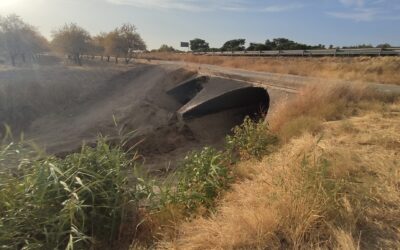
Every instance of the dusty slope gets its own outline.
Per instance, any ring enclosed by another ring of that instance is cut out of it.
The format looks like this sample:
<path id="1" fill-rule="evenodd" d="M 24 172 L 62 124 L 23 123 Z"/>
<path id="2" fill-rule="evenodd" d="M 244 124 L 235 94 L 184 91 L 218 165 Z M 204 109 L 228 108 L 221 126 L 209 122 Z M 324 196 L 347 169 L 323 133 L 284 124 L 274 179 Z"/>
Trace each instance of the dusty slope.
<path id="1" fill-rule="evenodd" d="M 173 74 L 177 68 L 173 67 L 166 68 L 153 66 L 138 66 L 113 76 L 101 87 L 89 94 L 82 102 L 76 103 L 71 103 L 64 111 L 43 116 L 39 119 L 35 120 L 27 131 L 27 134 L 37 139 L 40 144 L 45 145 L 52 152 L 73 150 L 76 146 L 76 141 L 93 141 L 97 133 L 102 133 L 110 135 L 115 135 L 116 129 L 113 122 L 114 115 L 119 125 L 127 127 L 127 129 L 137 129 L 139 133 L 144 133 L 157 127 L 166 124 L 170 118 L 171 114 L 174 110 L 174 102 L 168 104 L 168 99 L 164 105 L 162 110 L 157 107 L 157 102 L 161 102 L 164 100 L 156 99 L 152 99 L 159 97 L 154 91 L 162 92 L 162 83 L 168 84 L 173 76 L 167 74 Z M 151 96 L 153 98 L 149 100 L 149 92 L 153 92 Z M 177 73 L 175 77 L 180 76 Z"/>
<path id="2" fill-rule="evenodd" d="M 181 249 L 319 249 L 359 249 L 398 249 L 400 245 L 400 191 L 399 187 L 400 173 L 400 103 L 380 107 L 376 107 L 376 111 L 346 120 L 324 123 L 322 132 L 315 137 L 307 134 L 289 143 L 277 153 L 265 158 L 262 162 L 245 162 L 240 167 L 248 179 L 235 185 L 225 197 L 219 206 L 216 213 L 209 218 L 201 218 L 185 224 L 180 228 L 178 237 L 162 246 L 166 248 Z"/>
<path id="3" fill-rule="evenodd" d="M 117 141 L 119 132 L 122 128 L 122 133 L 135 132 L 132 144 L 143 140 L 138 147 L 140 153 L 144 155 L 145 163 L 148 167 L 153 166 L 157 169 L 168 168 L 189 151 L 207 145 L 217 145 L 222 143 L 225 136 L 231 128 L 241 122 L 243 113 L 247 110 L 247 106 L 242 108 L 242 98 L 234 97 L 211 103 L 208 107 L 206 100 L 220 97 L 226 91 L 245 84 L 244 92 L 238 94 L 246 95 L 246 90 L 250 85 L 225 79 L 209 78 L 190 100 L 199 96 L 203 97 L 205 106 L 209 108 L 206 113 L 187 119 L 183 122 L 179 119 L 179 110 L 186 104 L 167 93 L 183 81 L 193 77 L 196 72 L 186 70 L 180 65 L 155 65 L 135 64 L 118 66 L 97 64 L 89 66 L 81 67 L 62 66 L 25 68 L 6 70 L 0 73 L 0 123 L 10 124 L 16 135 L 23 130 L 26 137 L 33 140 L 51 154 L 64 155 L 79 149 L 82 142 L 93 143 L 99 133 Z M 223 84 L 226 88 L 221 93 L 220 88 Z M 211 110 L 215 106 L 220 106 L 219 109 Z M 251 103 L 256 102 L 251 98 Z"/>
<path id="4" fill-rule="evenodd" d="M 116 135 L 117 130 L 114 124 L 113 117 L 114 115 L 120 127 L 124 127 L 126 131 L 137 129 L 137 135 L 146 133 L 168 124 L 173 114 L 179 106 L 176 101 L 166 95 L 163 91 L 193 74 L 176 66 L 151 66 L 145 65 L 117 66 L 99 66 L 69 67 L 57 65 L 56 66 L 12 69 L 0 72 L 0 123 L 5 123 L 11 126 L 15 134 L 24 131 L 26 138 L 33 139 L 48 152 L 58 154 L 77 149 L 83 141 L 92 142 L 99 132 L 110 136 Z"/>

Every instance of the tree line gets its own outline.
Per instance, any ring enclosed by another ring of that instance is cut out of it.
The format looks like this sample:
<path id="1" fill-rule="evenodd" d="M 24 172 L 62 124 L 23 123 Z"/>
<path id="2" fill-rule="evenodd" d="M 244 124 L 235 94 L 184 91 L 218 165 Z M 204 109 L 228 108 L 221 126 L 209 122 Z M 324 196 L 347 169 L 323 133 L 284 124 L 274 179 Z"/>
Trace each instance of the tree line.
<path id="1" fill-rule="evenodd" d="M 10 60 L 11 64 L 15 66 L 18 59 L 25 63 L 29 57 L 32 61 L 36 61 L 40 54 L 52 51 L 60 53 L 65 55 L 76 64 L 82 65 L 82 55 L 99 55 L 103 59 L 110 61 L 110 56 L 115 57 L 115 62 L 118 63 L 118 58 L 124 58 L 128 64 L 136 50 L 146 50 L 146 45 L 138 32 L 136 26 L 128 23 L 120 26 L 109 32 L 102 32 L 98 35 L 92 36 L 88 31 L 74 23 L 67 24 L 54 30 L 51 36 L 53 40 L 49 41 L 34 27 L 25 22 L 18 16 L 13 14 L 6 17 L 0 16 L 0 55 Z"/>
<path id="2" fill-rule="evenodd" d="M 33 62 L 37 61 L 38 57 L 45 52 L 54 51 L 63 54 L 78 65 L 82 65 L 82 55 L 100 56 L 102 60 L 106 60 L 109 62 L 111 57 L 115 58 L 117 64 L 119 58 L 124 58 L 126 63 L 129 63 L 136 51 L 142 51 L 146 50 L 146 45 L 136 28 L 135 25 L 127 23 L 120 26 L 109 32 L 102 32 L 98 35 L 92 36 L 88 31 L 74 23 L 67 24 L 54 30 L 49 41 L 33 26 L 25 22 L 18 16 L 14 14 L 4 17 L 0 16 L 0 64 L 3 58 L 10 60 L 12 65 L 16 65 L 18 60 L 25 62 L 30 59 Z M 286 38 L 276 38 L 271 40 L 267 40 L 263 43 L 250 43 L 248 47 L 245 46 L 247 40 L 243 39 L 235 39 L 225 42 L 221 48 L 210 48 L 209 43 L 202 39 L 196 38 L 190 41 L 190 50 L 199 52 L 240 51 L 287 50 L 326 49 L 325 45 L 309 45 L 296 42 Z M 175 52 L 180 51 L 168 45 L 163 45 L 156 51 L 167 52 Z M 362 44 L 357 46 L 341 47 L 344 48 L 373 48 L 373 46 L 368 44 Z M 376 47 L 383 48 L 391 47 L 389 44 L 381 44 Z M 327 48 L 334 49 L 333 44 Z"/>
<path id="3" fill-rule="evenodd" d="M 257 51 L 280 50 L 296 50 L 319 49 L 326 49 L 327 47 L 321 44 L 315 45 L 309 45 L 296 42 L 286 38 L 276 38 L 271 40 L 267 40 L 263 43 L 250 43 L 248 47 L 245 47 L 246 39 L 235 39 L 225 42 L 221 48 L 210 48 L 209 44 L 204 39 L 196 38 L 190 41 L 190 50 L 198 52 L 204 52 L 237 51 Z M 371 45 L 361 44 L 361 45 L 342 47 L 343 48 L 375 48 Z M 392 46 L 386 43 L 375 46 L 378 48 L 387 48 Z M 332 45 L 328 47 L 329 49 L 340 48 Z"/>

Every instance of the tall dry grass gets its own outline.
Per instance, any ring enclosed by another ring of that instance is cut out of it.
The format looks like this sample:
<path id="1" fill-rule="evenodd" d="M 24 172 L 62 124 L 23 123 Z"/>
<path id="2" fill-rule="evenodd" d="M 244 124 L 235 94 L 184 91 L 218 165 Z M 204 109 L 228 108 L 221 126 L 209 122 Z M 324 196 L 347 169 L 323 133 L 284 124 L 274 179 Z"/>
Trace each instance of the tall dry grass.
<path id="1" fill-rule="evenodd" d="M 313 133 L 318 131 L 323 121 L 339 120 L 357 114 L 360 110 L 359 104 L 366 103 L 371 104 L 390 97 L 375 92 L 366 85 L 362 84 L 326 84 L 323 86 L 316 84 L 311 84 L 300 90 L 297 97 L 278 104 L 274 111 L 270 114 L 269 121 L 271 130 L 278 134 L 285 141 L 306 131 Z"/>
<path id="2" fill-rule="evenodd" d="M 160 246 L 166 248 L 181 249 L 300 249 L 397 249 L 400 244 L 400 238 L 398 231 L 400 224 L 400 196 L 398 188 L 398 180 L 400 176 L 396 159 L 399 146 L 392 148 L 377 144 L 366 146 L 359 146 L 372 134 L 377 137 L 383 133 L 400 139 L 392 127 L 382 131 L 378 126 L 356 134 L 340 131 L 340 139 L 335 138 L 334 133 L 339 132 L 335 126 L 327 129 L 325 139 L 307 134 L 291 142 L 276 154 L 266 158 L 262 163 L 242 163 L 241 167 L 255 173 L 247 180 L 234 186 L 232 190 L 223 200 L 216 214 L 208 218 L 200 218 L 182 225 L 178 237 Z M 354 126 L 361 130 L 364 124 L 373 122 L 372 117 L 364 117 Z M 388 126 L 393 121 L 385 121 Z"/>
<path id="3" fill-rule="evenodd" d="M 310 58 L 312 57 L 302 58 L 285 57 L 277 58 L 242 57 L 216 56 L 197 56 L 189 54 L 159 53 L 142 54 L 142 58 L 149 59 L 174 60 L 205 64 L 209 64 L 257 71 L 298 75 L 326 78 L 373 82 L 400 85 L 400 76 L 398 73 L 400 70 L 400 58 L 396 57 L 336 57 Z"/>
<path id="4" fill-rule="evenodd" d="M 159 247 L 165 249 L 397 249 L 400 245 L 400 202 L 398 153 L 400 149 L 400 101 L 387 97 L 374 94 L 360 86 L 337 86 L 321 89 L 311 87 L 303 91 L 296 100 L 281 106 L 280 112 L 271 118 L 271 126 L 279 133 L 288 124 L 303 117 L 318 120 L 318 131 L 310 131 L 309 124 L 303 125 L 306 129 L 290 140 L 277 152 L 265 157 L 261 162 L 251 161 L 239 163 L 234 172 L 240 176 L 239 180 L 220 202 L 216 212 L 208 217 L 202 217 L 176 225 L 177 233 L 160 243 Z M 322 108 L 326 105 L 332 107 Z"/>

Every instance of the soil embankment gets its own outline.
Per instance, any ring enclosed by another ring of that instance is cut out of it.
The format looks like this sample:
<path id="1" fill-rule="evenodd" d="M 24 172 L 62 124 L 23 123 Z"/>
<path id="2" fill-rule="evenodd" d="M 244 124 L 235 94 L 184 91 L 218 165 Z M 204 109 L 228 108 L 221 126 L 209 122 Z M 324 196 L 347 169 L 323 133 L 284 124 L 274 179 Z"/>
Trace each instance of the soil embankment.
<path id="1" fill-rule="evenodd" d="M 10 125 L 16 133 L 24 132 L 26 137 L 33 140 L 51 154 L 64 155 L 79 149 L 83 142 L 90 144 L 94 142 L 99 134 L 118 140 L 118 131 L 128 132 L 135 131 L 132 142 L 143 141 L 137 146 L 147 166 L 154 170 L 174 167 L 176 161 L 189 151 L 205 145 L 220 145 L 232 127 L 242 122 L 243 116 L 260 110 L 261 106 L 268 108 L 268 99 L 267 92 L 243 82 L 212 77 L 197 77 L 197 73 L 175 65 L 147 65 L 137 64 L 128 66 L 114 67 L 89 66 L 84 68 L 59 66 L 24 69 L 1 72 L 0 81 L 0 121 Z M 185 101 L 170 93 L 192 79 L 201 79 L 194 89 L 188 88 L 188 92 L 183 91 Z M 242 98 L 241 93 L 245 96 L 251 92 L 260 94 L 258 99 Z"/>

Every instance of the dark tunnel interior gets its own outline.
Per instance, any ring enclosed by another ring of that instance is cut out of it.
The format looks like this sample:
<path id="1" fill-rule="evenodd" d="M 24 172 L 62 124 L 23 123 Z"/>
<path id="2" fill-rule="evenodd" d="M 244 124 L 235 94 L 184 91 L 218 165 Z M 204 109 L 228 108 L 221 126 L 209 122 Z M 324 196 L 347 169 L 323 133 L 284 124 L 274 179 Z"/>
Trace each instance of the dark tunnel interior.
<path id="1" fill-rule="evenodd" d="M 268 93 L 264 88 L 256 87 L 247 87 L 245 88 L 237 89 L 223 94 L 219 96 L 204 102 L 183 113 L 182 116 L 184 119 L 188 119 L 216 113 L 221 112 L 227 110 L 238 109 L 238 115 L 255 117 L 268 112 L 269 106 L 269 97 Z"/>
<path id="2" fill-rule="evenodd" d="M 181 84 L 177 87 L 176 87 L 171 90 L 167 91 L 167 95 L 168 94 L 172 96 L 183 105 L 187 103 L 195 97 L 203 88 L 202 83 L 206 82 L 209 79 L 205 76 L 200 76 L 202 77 L 197 77 L 193 79 L 191 79 Z"/>

